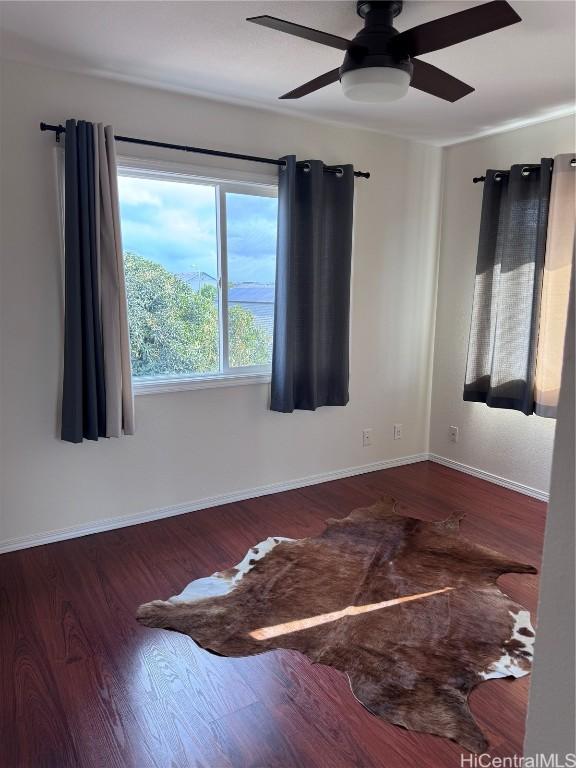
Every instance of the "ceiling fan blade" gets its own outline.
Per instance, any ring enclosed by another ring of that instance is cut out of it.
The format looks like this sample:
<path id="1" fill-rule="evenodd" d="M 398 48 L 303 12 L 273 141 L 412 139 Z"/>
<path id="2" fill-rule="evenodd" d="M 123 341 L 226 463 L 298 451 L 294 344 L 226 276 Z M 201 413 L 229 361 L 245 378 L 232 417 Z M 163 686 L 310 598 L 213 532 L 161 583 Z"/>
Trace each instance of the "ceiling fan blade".
<path id="1" fill-rule="evenodd" d="M 516 12 L 505 0 L 494 0 L 487 3 L 431 21 L 400 33 L 390 41 L 390 50 L 397 54 L 406 54 L 412 57 L 417 56 L 441 49 L 491 32 L 521 21 L 521 17 Z"/>
<path id="2" fill-rule="evenodd" d="M 426 62 L 416 59 L 412 59 L 413 73 L 410 86 L 450 102 L 454 102 L 462 98 L 475 90 L 473 87 L 461 81 L 440 69 Z"/>
<path id="3" fill-rule="evenodd" d="M 310 81 L 287 93 L 279 97 L 281 99 L 296 99 L 311 93 L 339 80 L 339 68 L 336 68 Z"/>
<path id="4" fill-rule="evenodd" d="M 266 15 L 248 18 L 246 20 L 259 25 L 273 29 L 308 40 L 342 50 L 347 50 L 351 41 L 332 34 Z"/>

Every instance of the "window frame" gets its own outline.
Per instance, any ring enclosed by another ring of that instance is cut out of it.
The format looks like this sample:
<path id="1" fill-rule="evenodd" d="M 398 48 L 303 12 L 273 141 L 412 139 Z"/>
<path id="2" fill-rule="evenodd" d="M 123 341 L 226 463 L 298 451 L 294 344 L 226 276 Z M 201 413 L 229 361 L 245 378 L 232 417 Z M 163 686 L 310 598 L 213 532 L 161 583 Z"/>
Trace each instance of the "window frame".
<path id="1" fill-rule="evenodd" d="M 228 269 L 226 203 L 226 193 L 252 194 L 262 197 L 277 197 L 278 191 L 277 173 L 275 168 L 268 173 L 235 170 L 229 168 L 207 167 L 184 163 L 140 158 L 117 155 L 118 176 L 139 177 L 145 179 L 161 179 L 216 187 L 216 232 L 217 238 L 219 322 L 219 372 L 194 375 L 168 375 L 144 377 L 131 376 L 134 395 L 141 395 L 219 387 L 226 387 L 253 384 L 268 384 L 271 379 L 271 365 L 235 367 L 230 367 L 228 357 L 228 327 L 229 323 L 227 279 Z"/>

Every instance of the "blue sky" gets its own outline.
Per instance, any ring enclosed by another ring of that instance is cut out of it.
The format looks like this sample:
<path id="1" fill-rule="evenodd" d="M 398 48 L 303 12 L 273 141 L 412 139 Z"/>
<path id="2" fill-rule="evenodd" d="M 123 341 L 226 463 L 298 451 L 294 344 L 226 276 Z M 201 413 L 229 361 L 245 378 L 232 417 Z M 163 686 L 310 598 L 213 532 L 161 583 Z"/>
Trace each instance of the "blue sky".
<path id="1" fill-rule="evenodd" d="M 213 276 L 217 276 L 217 255 L 215 187 L 204 185 L 120 176 L 119 184 L 123 248 L 159 262 L 172 272 L 204 271 Z M 228 193 L 227 198 L 228 250 L 229 282 L 273 282 L 275 275 L 276 225 L 277 198 Z"/>

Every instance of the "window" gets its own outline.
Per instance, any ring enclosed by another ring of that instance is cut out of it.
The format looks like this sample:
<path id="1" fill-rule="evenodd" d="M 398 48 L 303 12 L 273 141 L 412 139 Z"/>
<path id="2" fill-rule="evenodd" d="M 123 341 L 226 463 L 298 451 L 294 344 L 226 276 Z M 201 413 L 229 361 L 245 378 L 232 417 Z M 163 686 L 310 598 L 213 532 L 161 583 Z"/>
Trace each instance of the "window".
<path id="1" fill-rule="evenodd" d="M 181 172 L 137 168 L 121 164 L 119 168 L 119 191 L 133 374 L 135 391 L 159 391 L 223 383 L 244 383 L 269 374 L 271 365 L 276 257 L 277 188 L 275 184 L 225 179 L 213 179 Z"/>

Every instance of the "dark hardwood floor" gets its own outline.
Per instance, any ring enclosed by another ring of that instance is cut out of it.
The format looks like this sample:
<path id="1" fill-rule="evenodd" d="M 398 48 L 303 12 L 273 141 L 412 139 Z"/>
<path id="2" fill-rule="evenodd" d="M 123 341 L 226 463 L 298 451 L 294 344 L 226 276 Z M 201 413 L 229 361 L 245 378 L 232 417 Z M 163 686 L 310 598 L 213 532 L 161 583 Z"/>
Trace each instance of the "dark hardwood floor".
<path id="1" fill-rule="evenodd" d="M 312 664 L 297 653 L 282 651 L 245 659 L 221 659 L 198 649 L 186 635 L 141 627 L 133 617 L 138 604 L 178 593 L 190 580 L 237 563 L 252 544 L 270 535 L 301 537 L 321 532 L 325 517 L 342 516 L 387 492 L 401 501 L 407 514 L 437 520 L 454 510 L 467 511 L 461 534 L 521 560 L 540 565 L 546 504 L 435 464 L 423 463 L 368 474 L 0 556 L 0 764 L 5 768 L 183 768 L 200 766 L 208 768 L 432 768 L 460 766 L 461 749 L 449 741 L 392 727 L 366 711 L 353 697 L 345 677 L 330 668 Z M 491 743 L 493 756 L 521 754 L 529 678 L 483 682 L 471 695 L 471 708 Z M 537 600 L 537 576 L 513 574 L 500 579 L 502 590 L 535 612 Z"/>

